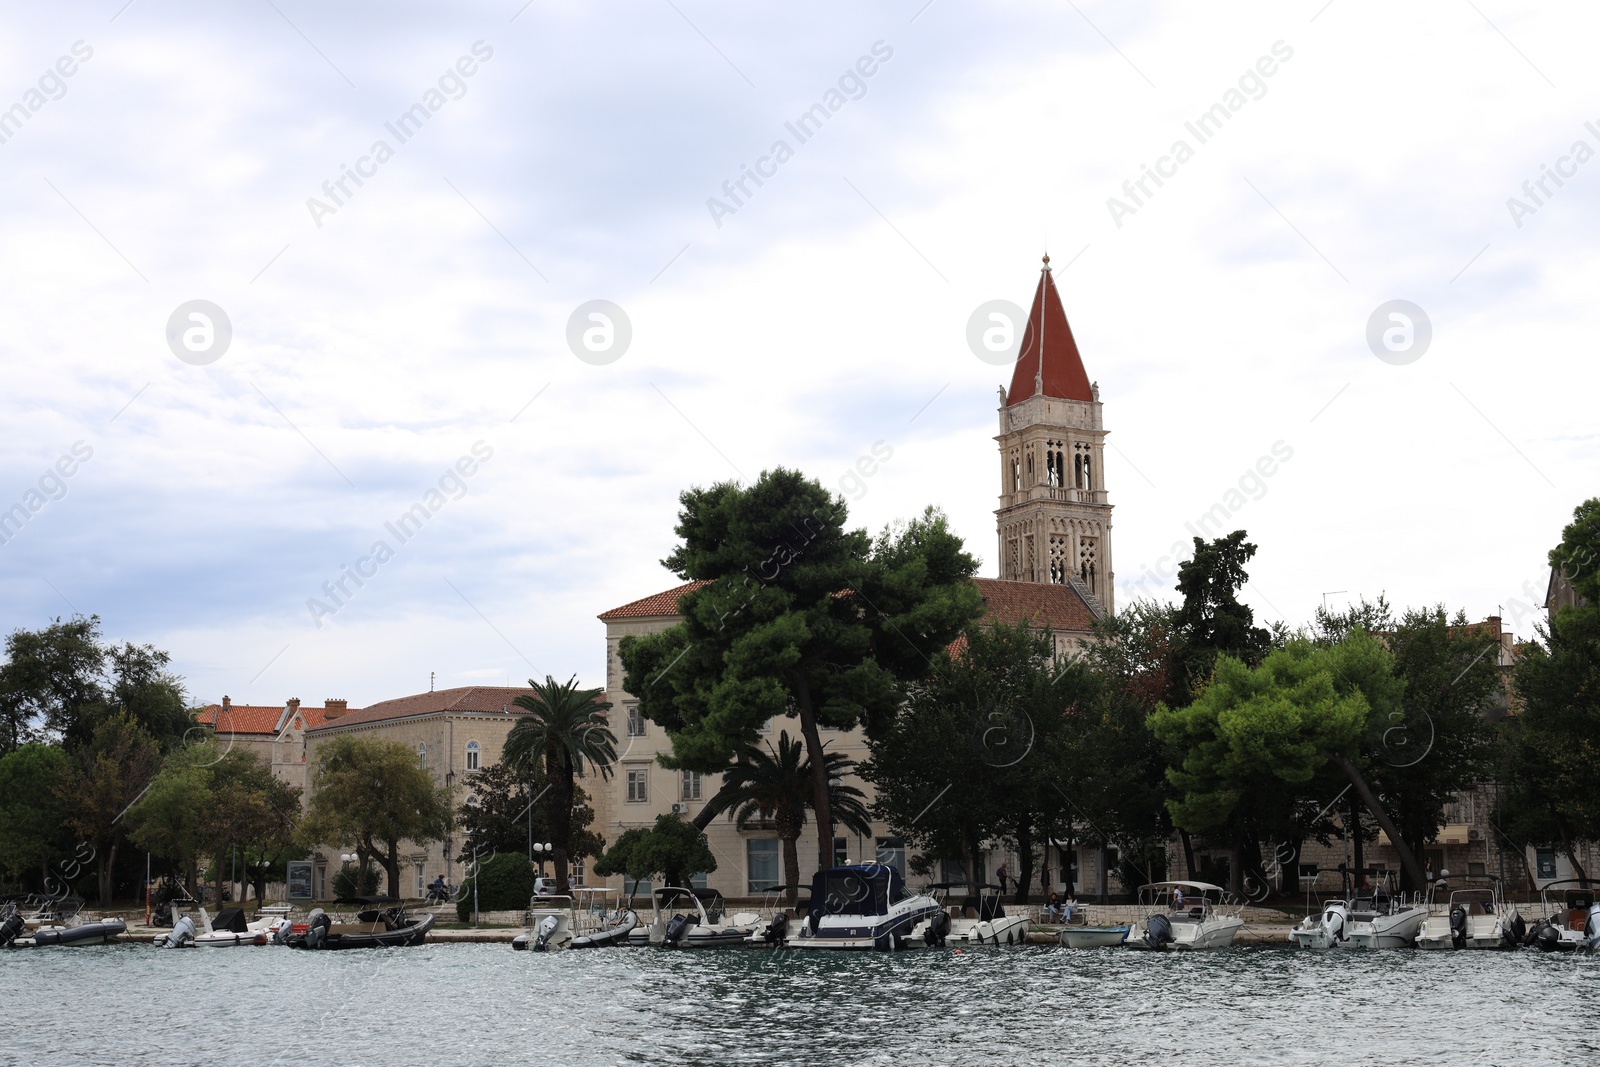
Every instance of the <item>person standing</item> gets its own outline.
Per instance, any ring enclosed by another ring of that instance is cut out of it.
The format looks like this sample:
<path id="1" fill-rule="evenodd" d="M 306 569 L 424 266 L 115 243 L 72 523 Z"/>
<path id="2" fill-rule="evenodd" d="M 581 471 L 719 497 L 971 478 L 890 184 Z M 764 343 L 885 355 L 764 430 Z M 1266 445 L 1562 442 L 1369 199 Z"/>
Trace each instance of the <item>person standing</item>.
<path id="1" fill-rule="evenodd" d="M 1008 868 L 1005 863 L 1002 863 L 997 870 L 996 875 L 999 886 L 1000 893 L 1004 895 L 1007 889 L 1007 883 L 1009 876 Z"/>

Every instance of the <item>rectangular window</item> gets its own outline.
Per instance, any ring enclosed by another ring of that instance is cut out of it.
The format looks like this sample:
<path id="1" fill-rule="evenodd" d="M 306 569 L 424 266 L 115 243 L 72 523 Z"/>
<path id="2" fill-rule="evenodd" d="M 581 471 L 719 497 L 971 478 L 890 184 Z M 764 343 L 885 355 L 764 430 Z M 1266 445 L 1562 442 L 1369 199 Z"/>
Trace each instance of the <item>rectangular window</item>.
<path id="1" fill-rule="evenodd" d="M 692 875 L 690 879 L 690 887 L 696 889 L 704 889 L 708 888 L 708 874 L 705 872 L 700 872 Z"/>
<path id="2" fill-rule="evenodd" d="M 647 768 L 629 768 L 626 773 L 627 797 L 628 802 L 642 803 L 648 801 Z"/>
<path id="3" fill-rule="evenodd" d="M 967 884 L 968 880 L 965 863 L 960 860 L 945 859 L 941 862 L 942 874 L 942 881 L 954 885 L 963 886 Z"/>
<path id="4" fill-rule="evenodd" d="M 480 766 L 480 750 L 476 744 L 469 744 L 466 753 L 466 770 L 478 770 Z"/>
<path id="5" fill-rule="evenodd" d="M 637 704 L 627 706 L 626 710 L 627 722 L 627 737 L 641 737 L 645 735 L 645 720 Z"/>
<path id="6" fill-rule="evenodd" d="M 766 892 L 780 884 L 779 875 L 779 840 L 774 839 L 751 839 L 747 841 L 748 892 L 753 894 Z"/>
<path id="7" fill-rule="evenodd" d="M 415 896 L 421 898 L 425 896 L 425 885 L 424 864 L 419 862 L 415 865 L 416 877 L 416 891 Z"/>
<path id="8" fill-rule="evenodd" d="M 1468 874 L 1474 876 L 1481 876 L 1486 875 L 1486 865 L 1482 862 L 1468 862 Z"/>
<path id="9" fill-rule="evenodd" d="M 702 776 L 700 772 L 682 771 L 681 782 L 681 799 L 685 801 L 698 801 L 702 799 Z"/>

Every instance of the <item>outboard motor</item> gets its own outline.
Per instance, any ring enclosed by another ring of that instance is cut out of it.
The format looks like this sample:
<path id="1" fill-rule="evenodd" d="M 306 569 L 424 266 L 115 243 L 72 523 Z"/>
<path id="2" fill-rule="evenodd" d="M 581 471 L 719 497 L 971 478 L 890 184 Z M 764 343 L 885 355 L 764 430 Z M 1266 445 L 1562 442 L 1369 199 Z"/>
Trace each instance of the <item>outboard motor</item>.
<path id="1" fill-rule="evenodd" d="M 1325 911 L 1322 918 L 1323 928 L 1329 939 L 1330 946 L 1338 944 L 1346 938 L 1346 912 L 1342 907 L 1330 906 Z"/>
<path id="2" fill-rule="evenodd" d="M 532 947 L 532 951 L 547 951 L 550 946 L 550 940 L 556 932 L 559 926 L 559 919 L 553 915 L 545 917 L 538 926 Z"/>
<path id="3" fill-rule="evenodd" d="M 304 936 L 305 948 L 314 949 L 323 947 L 332 924 L 331 920 L 324 910 L 316 907 L 309 915 L 307 929 Z"/>
<path id="4" fill-rule="evenodd" d="M 1590 906 L 1584 930 L 1585 940 L 1585 948 L 1592 952 L 1600 948 L 1600 902 L 1596 902 Z"/>
<path id="5" fill-rule="evenodd" d="M 788 913 L 780 912 L 774 915 L 763 936 L 763 942 L 776 945 L 782 944 L 786 938 L 789 920 Z"/>
<path id="6" fill-rule="evenodd" d="M 186 915 L 175 919 L 171 932 L 161 939 L 162 946 L 169 948 L 180 948 L 194 941 L 196 934 L 196 928 L 193 918 Z"/>
<path id="7" fill-rule="evenodd" d="M 1452 947 L 1460 950 L 1466 946 L 1467 938 L 1467 911 L 1463 906 L 1458 905 L 1450 909 L 1449 919 Z"/>
<path id="8" fill-rule="evenodd" d="M 1520 914 L 1514 914 L 1510 920 L 1505 923 L 1502 936 L 1507 947 L 1515 948 L 1522 944 L 1527 933 L 1526 924 Z"/>
<path id="9" fill-rule="evenodd" d="M 13 913 L 0 922 L 0 947 L 9 946 L 23 931 L 25 924 L 23 919 L 19 914 Z"/>
<path id="10" fill-rule="evenodd" d="M 1532 941 L 1542 952 L 1549 952 L 1557 950 L 1560 944 L 1561 936 L 1559 928 L 1547 920 L 1539 920 L 1532 935 Z"/>
<path id="11" fill-rule="evenodd" d="M 1149 918 L 1143 940 L 1150 949 L 1160 950 L 1175 942 L 1175 938 L 1170 921 L 1165 915 L 1157 914 Z"/>
<path id="12" fill-rule="evenodd" d="M 945 946 L 946 939 L 950 931 L 952 924 L 950 916 L 947 912 L 941 910 L 931 917 L 924 932 L 924 939 L 926 946 L 934 948 L 941 948 Z"/>
<path id="13" fill-rule="evenodd" d="M 693 919 L 683 914 L 676 914 L 668 921 L 665 929 L 664 942 L 669 945 L 677 945 L 687 933 L 691 926 L 695 924 Z"/>

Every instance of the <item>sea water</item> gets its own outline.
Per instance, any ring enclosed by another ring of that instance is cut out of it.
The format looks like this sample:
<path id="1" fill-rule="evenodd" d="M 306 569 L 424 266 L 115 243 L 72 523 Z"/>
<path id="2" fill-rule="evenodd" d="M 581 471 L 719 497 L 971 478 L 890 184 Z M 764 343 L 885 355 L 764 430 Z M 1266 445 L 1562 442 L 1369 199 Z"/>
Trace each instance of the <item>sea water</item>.
<path id="1" fill-rule="evenodd" d="M 385 1065 L 389 1067 L 522 1064 L 597 1065 L 910 1065 L 1159 1064 L 1173 1067 L 1353 1063 L 1483 1065 L 1593 1064 L 1600 1061 L 1600 958 L 1520 952 L 1318 952 L 1255 946 L 1191 954 L 1035 947 L 850 954 L 744 949 L 694 951 L 620 948 L 546 953 L 514 952 L 506 945 L 432 945 L 407 949 L 308 953 L 279 947 L 165 950 L 142 944 L 0 952 L 0 1063 L 37 1067 L 60 1064 Z"/>

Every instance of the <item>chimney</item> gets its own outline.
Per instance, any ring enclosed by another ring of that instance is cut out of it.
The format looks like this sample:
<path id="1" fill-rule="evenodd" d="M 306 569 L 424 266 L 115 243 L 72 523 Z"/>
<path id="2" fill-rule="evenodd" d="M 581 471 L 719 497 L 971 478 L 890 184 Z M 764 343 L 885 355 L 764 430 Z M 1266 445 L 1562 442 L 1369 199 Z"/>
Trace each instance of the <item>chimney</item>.
<path id="1" fill-rule="evenodd" d="M 345 714 L 348 709 L 348 699 L 325 699 L 325 720 L 333 720 Z"/>
<path id="2" fill-rule="evenodd" d="M 287 709 L 291 714 L 298 713 L 301 702 L 299 698 L 292 698 L 287 701 Z"/>
<path id="3" fill-rule="evenodd" d="M 223 711 L 228 711 L 231 707 L 231 699 L 227 694 L 222 697 L 221 707 Z"/>

